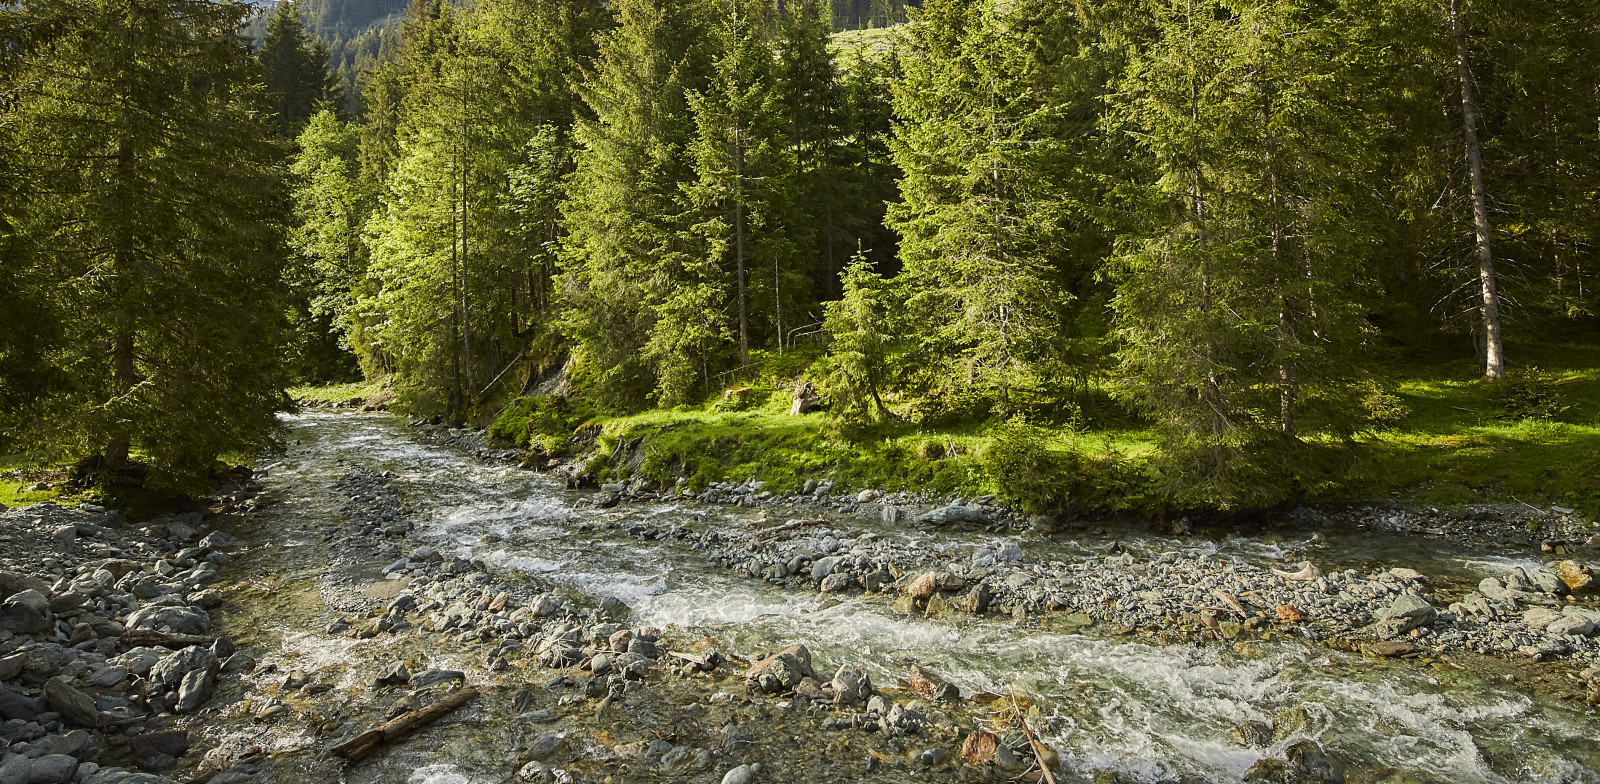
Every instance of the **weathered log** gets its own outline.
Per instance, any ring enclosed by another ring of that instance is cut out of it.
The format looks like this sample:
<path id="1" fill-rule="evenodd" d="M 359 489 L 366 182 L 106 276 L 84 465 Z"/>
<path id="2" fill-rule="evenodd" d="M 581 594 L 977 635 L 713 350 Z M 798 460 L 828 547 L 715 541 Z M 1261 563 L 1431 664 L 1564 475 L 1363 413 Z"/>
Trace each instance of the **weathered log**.
<path id="1" fill-rule="evenodd" d="M 450 694 L 436 702 L 420 709 L 408 712 L 364 732 L 349 740 L 335 746 L 330 750 L 335 755 L 352 760 L 360 760 L 372 754 L 378 747 L 403 737 L 431 723 L 468 703 L 479 695 L 478 689 L 468 688 Z"/>
<path id="2" fill-rule="evenodd" d="M 118 637 L 119 645 L 127 649 L 138 647 L 163 647 L 171 649 L 179 649 L 195 646 L 209 647 L 215 643 L 216 638 L 197 635 L 181 634 L 172 634 L 149 630 L 136 629 L 126 631 Z"/>

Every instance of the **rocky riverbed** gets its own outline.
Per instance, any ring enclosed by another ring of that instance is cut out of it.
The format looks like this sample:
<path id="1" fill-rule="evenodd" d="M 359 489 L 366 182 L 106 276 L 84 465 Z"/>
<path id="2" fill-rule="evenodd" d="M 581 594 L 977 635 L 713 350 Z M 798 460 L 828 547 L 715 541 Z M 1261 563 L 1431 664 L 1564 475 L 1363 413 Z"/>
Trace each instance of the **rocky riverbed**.
<path id="1" fill-rule="evenodd" d="M 644 486 L 575 491 L 513 467 L 518 456 L 484 446 L 473 433 L 432 427 L 421 439 L 384 416 L 313 415 L 293 420 L 298 442 L 214 499 L 209 513 L 132 524 L 105 510 L 42 505 L 0 513 L 0 716 L 0 782 L 329 781 L 446 784 L 512 781 L 976 781 L 1042 777 L 1041 762 L 1057 781 L 1600 781 L 1584 702 L 1599 679 L 1582 523 L 1541 526 L 1546 545 L 1486 532 L 1502 546 L 1433 560 L 1352 555 L 1338 539 L 1299 527 L 1267 538 L 1158 538 L 1074 529 L 1052 536 L 984 499 L 952 501 L 881 493 L 768 495 L 749 484 L 713 488 L 696 499 Z M 373 727 L 456 698 L 466 704 L 354 764 L 334 754 Z M 1347 510 L 1348 522 L 1400 542 L 1435 535 L 1395 523 Z"/>

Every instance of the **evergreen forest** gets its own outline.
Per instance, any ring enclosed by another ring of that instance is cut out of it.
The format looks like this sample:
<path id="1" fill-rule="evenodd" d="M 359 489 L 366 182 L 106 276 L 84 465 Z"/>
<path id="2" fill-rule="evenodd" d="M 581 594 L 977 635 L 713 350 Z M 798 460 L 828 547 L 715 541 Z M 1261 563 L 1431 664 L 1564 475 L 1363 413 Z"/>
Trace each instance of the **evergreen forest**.
<path id="1" fill-rule="evenodd" d="M 207 483 L 219 460 L 270 445 L 297 399 L 370 398 L 411 417 L 479 426 L 536 458 L 638 451 L 634 465 L 591 460 L 588 479 L 690 485 L 756 476 L 785 485 L 830 475 L 843 483 L 994 494 L 1036 513 L 1249 513 L 1307 500 L 1407 493 L 1450 501 L 1507 498 L 1600 511 L 1600 7 L 1592 0 L 658 0 L 297 0 L 262 11 L 230 0 L 0 0 L 0 454 L 60 466 L 81 488 L 128 484 L 186 493 Z"/>

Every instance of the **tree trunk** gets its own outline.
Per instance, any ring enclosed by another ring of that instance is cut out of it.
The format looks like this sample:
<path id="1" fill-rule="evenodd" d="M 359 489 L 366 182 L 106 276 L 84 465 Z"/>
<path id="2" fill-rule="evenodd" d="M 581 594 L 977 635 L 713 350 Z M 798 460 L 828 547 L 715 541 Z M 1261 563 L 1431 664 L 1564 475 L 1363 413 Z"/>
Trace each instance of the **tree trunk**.
<path id="1" fill-rule="evenodd" d="M 743 152 L 742 139 L 739 130 L 735 129 L 733 136 L 734 142 L 735 185 L 734 206 L 737 312 L 739 332 L 740 362 L 742 366 L 749 364 L 749 338 L 746 283 L 746 255 L 744 229 L 744 213 Z"/>
<path id="2" fill-rule="evenodd" d="M 135 360 L 135 340 L 132 328 L 123 324 L 119 327 L 114 339 L 112 359 L 112 375 L 114 394 L 119 397 L 128 394 L 138 382 Z M 111 434 L 104 455 L 106 467 L 114 469 L 126 466 L 129 461 L 131 445 L 131 431 L 128 422 L 118 421 L 112 425 Z"/>
<path id="3" fill-rule="evenodd" d="M 461 294 L 460 310 L 462 323 L 463 361 L 467 387 L 467 405 L 471 405 L 478 395 L 474 377 L 470 328 L 468 261 L 468 171 L 467 157 L 470 140 L 467 112 L 468 102 L 465 85 L 462 94 L 462 140 L 460 166 L 460 260 Z"/>
<path id="4" fill-rule="evenodd" d="M 1475 235 L 1475 251 L 1481 287 L 1482 315 L 1485 343 L 1485 379 L 1492 382 L 1504 377 L 1504 356 L 1499 311 L 1499 300 L 1491 246 L 1491 231 L 1482 172 L 1482 157 L 1477 131 L 1479 113 L 1472 86 L 1466 38 L 1460 19 L 1459 0 L 1450 0 L 1449 10 L 1451 27 L 1456 46 L 1457 70 L 1461 88 L 1464 143 L 1469 176 Z"/>

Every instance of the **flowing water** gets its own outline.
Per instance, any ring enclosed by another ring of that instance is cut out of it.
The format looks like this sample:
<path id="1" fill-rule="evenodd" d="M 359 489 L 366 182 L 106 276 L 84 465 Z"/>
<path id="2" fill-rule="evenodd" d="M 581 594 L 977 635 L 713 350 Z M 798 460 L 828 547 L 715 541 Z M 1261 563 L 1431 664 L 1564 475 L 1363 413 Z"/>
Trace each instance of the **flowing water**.
<path id="1" fill-rule="evenodd" d="M 586 515 L 646 517 L 693 525 L 739 527 L 763 518 L 763 511 L 665 503 L 636 504 L 612 511 L 573 511 L 576 495 L 546 476 L 475 461 L 453 449 L 423 443 L 401 422 L 389 416 L 315 413 L 289 418 L 293 443 L 285 455 L 266 460 L 267 505 L 255 536 L 280 538 L 257 562 L 266 606 L 234 620 L 258 626 L 257 645 L 271 639 L 284 663 L 306 669 L 385 657 L 394 643 L 379 639 L 356 643 L 313 633 L 333 616 L 313 599 L 323 564 L 310 531 L 315 522 L 335 517 L 346 498 L 329 486 L 355 466 L 389 472 L 415 514 L 413 540 L 482 560 L 508 580 L 527 579 L 594 601 L 605 595 L 625 599 L 639 622 L 669 629 L 677 639 L 712 638 L 726 651 L 768 652 L 795 642 L 807 643 L 822 670 L 851 661 L 866 664 L 879 684 L 893 684 L 914 661 L 943 673 L 965 691 L 1022 693 L 1042 711 L 1037 728 L 1060 753 L 1065 772 L 1087 778 L 1109 769 L 1127 781 L 1239 781 L 1254 762 L 1308 737 L 1349 762 L 1363 780 L 1405 782 L 1600 782 L 1600 749 L 1592 719 L 1572 707 L 1454 667 L 1370 660 L 1300 643 L 1251 643 L 1229 648 L 1155 645 L 1120 638 L 1021 628 L 1002 618 L 946 622 L 894 614 L 882 597 L 840 599 L 782 589 L 709 564 L 684 546 L 571 528 Z M 510 716 L 478 714 L 467 732 L 348 774 L 347 780 L 448 784 L 502 781 L 515 770 L 508 761 L 531 728 Z M 1504 569 L 1508 559 L 1430 547 L 1425 557 L 1412 542 L 1364 537 L 1320 543 L 1321 562 L 1404 565 L 1463 581 Z M 1290 531 L 1270 540 L 1239 537 L 1219 541 L 1144 539 L 1122 543 L 1137 552 L 1202 548 L 1222 556 L 1265 562 L 1314 546 L 1309 533 Z M 1269 721 L 1286 710 L 1304 718 L 1303 726 L 1264 751 L 1244 748 L 1230 737 L 1237 721 Z M 872 520 L 843 520 L 839 527 L 919 540 L 959 556 L 998 537 L 887 530 Z M 1098 558 L 1110 535 L 1067 540 L 1015 537 L 1028 556 L 1062 560 Z M 294 749 L 313 745 L 306 729 L 259 730 L 221 726 L 213 733 L 250 733 L 267 748 Z M 432 662 L 483 676 L 480 664 L 434 652 Z M 546 681 L 550 674 L 529 672 L 529 680 Z M 720 768 L 701 777 L 717 781 Z"/>

